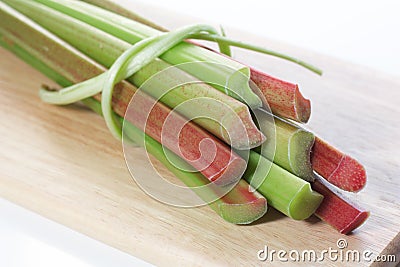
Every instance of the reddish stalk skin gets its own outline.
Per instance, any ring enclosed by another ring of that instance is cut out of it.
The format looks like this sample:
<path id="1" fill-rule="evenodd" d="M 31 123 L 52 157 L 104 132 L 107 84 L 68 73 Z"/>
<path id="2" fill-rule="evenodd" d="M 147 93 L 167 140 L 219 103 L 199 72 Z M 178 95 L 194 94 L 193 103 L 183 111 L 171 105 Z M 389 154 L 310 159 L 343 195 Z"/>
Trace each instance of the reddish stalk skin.
<path id="1" fill-rule="evenodd" d="M 246 149 L 247 148 L 254 148 L 260 146 L 264 141 L 265 143 L 266 138 L 262 132 L 255 125 L 253 120 L 250 114 L 248 108 L 237 111 L 237 115 L 240 119 L 241 123 L 239 123 L 235 120 L 224 123 L 225 127 L 227 127 L 227 132 L 224 132 L 224 136 L 226 140 L 229 140 L 229 133 L 234 141 L 231 141 L 231 145 L 239 149 L 242 148 Z"/>
<path id="2" fill-rule="evenodd" d="M 260 199 L 259 194 L 259 193 L 253 191 L 249 184 L 240 182 L 235 186 L 235 190 L 237 190 L 237 195 L 232 194 L 228 194 L 223 197 L 225 202 L 228 204 L 243 203 L 253 203 Z M 243 178 L 241 181 L 245 181 Z"/>
<path id="3" fill-rule="evenodd" d="M 235 181 L 235 179 L 242 175 L 246 167 L 246 162 L 239 156 L 230 150 L 230 148 L 221 141 L 198 126 L 176 113 L 171 111 L 168 107 L 159 102 L 153 106 L 154 100 L 149 96 L 141 92 L 135 92 L 121 86 L 117 86 L 113 95 L 113 109 L 119 115 L 123 117 L 140 129 L 175 153 L 183 158 L 197 170 L 199 170 L 207 179 L 220 185 L 225 185 Z M 174 136 L 178 132 L 162 131 L 167 116 L 173 116 L 168 120 L 173 124 L 169 126 L 173 128 L 183 126 L 178 137 Z M 201 154 L 199 147 L 204 151 L 211 151 L 215 149 L 215 154 L 211 155 Z M 131 105 L 128 110 L 128 104 L 135 93 L 135 105 Z M 201 141 L 207 139 L 212 142 L 204 142 L 200 145 Z M 101 101 L 100 94 L 94 97 Z M 178 146 L 175 140 L 179 140 Z"/>
<path id="4" fill-rule="evenodd" d="M 183 158 L 197 170 L 198 170 L 211 181 L 221 185 L 226 185 L 240 178 L 246 167 L 246 162 L 240 157 L 232 152 L 229 147 L 225 145 L 218 139 L 195 124 L 187 121 L 187 119 L 172 111 L 166 106 L 160 103 L 156 105 L 151 109 L 154 103 L 153 99 L 147 95 L 141 92 L 136 92 L 135 99 L 135 104 L 130 106 L 125 115 L 125 118 L 137 127 L 156 140 L 164 145 L 176 154 Z M 169 115 L 174 117 L 168 119 L 169 123 L 167 130 L 163 131 L 164 123 Z M 209 153 L 215 149 L 215 154 Z M 206 138 L 208 141 L 202 143 Z M 199 148 L 203 150 L 202 154 Z"/>
<path id="5" fill-rule="evenodd" d="M 251 80 L 258 86 L 261 91 L 262 95 L 261 99 L 265 98 L 271 110 L 274 114 L 300 122 L 305 123 L 309 120 L 311 113 L 311 107 L 310 100 L 304 98 L 299 89 L 297 84 L 290 83 L 273 77 L 260 71 L 254 69 L 250 67 L 251 73 Z M 259 94 L 261 92 L 255 92 Z"/>
<path id="6" fill-rule="evenodd" d="M 369 216 L 369 212 L 358 208 L 337 195 L 320 182 L 318 180 L 311 184 L 313 189 L 324 196 L 324 198 L 318 209 L 316 210 L 315 215 L 336 229 L 343 234 L 347 234 L 354 230 L 360 226 L 366 221 Z"/>
<path id="7" fill-rule="evenodd" d="M 303 123 L 307 123 L 311 115 L 311 102 L 302 95 L 297 84 L 290 83 L 271 76 L 249 66 L 251 73 L 250 78 L 260 90 L 254 89 L 253 90 L 262 100 L 266 100 L 272 112 L 276 115 Z M 187 39 L 186 42 L 196 45 L 219 54 L 222 56 L 229 57 L 221 53 L 203 45 Z M 232 60 L 235 59 L 228 57 Z"/>
<path id="8" fill-rule="evenodd" d="M 312 165 L 314 170 L 329 182 L 342 189 L 347 191 L 354 192 L 360 191 L 366 185 L 366 172 L 363 166 L 359 162 L 338 150 L 319 138 L 316 137 L 311 156 Z"/>

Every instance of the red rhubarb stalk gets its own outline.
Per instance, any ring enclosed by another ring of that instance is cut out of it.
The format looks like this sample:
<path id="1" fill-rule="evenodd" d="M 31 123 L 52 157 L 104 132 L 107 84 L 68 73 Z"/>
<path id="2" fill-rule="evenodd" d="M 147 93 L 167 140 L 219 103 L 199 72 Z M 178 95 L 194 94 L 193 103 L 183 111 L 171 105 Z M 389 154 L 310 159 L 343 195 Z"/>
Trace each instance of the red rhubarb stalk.
<path id="1" fill-rule="evenodd" d="M 265 105 L 269 106 L 273 114 L 299 122 L 303 123 L 307 123 L 311 115 L 311 102 L 302 95 L 297 84 L 295 84 L 276 78 L 257 70 L 250 66 L 247 66 L 251 69 L 250 78 L 258 88 L 252 88 L 255 93 L 264 101 L 266 101 Z M 187 42 L 201 47 L 219 54 L 230 59 L 231 58 L 214 50 L 193 41 L 185 41 Z"/>
<path id="2" fill-rule="evenodd" d="M 304 98 L 299 89 L 297 84 L 290 83 L 271 76 L 260 71 L 250 68 L 251 72 L 251 79 L 257 86 L 261 92 L 254 91 L 257 93 L 261 93 L 263 97 L 260 98 L 266 100 L 271 110 L 274 114 L 300 122 L 305 123 L 309 120 L 311 113 L 311 107 L 310 100 Z"/>
<path id="3" fill-rule="evenodd" d="M 359 162 L 330 145 L 321 139 L 316 137 L 314 146 L 313 146 L 311 158 L 313 169 L 320 175 L 332 184 L 344 190 L 352 192 L 356 192 L 362 189 L 366 183 L 366 172 L 363 166 Z"/>
<path id="4" fill-rule="evenodd" d="M 137 91 L 134 96 L 134 103 L 127 108 L 127 103 L 133 96 L 123 96 L 123 99 L 119 98 L 116 104 L 118 108 L 114 107 L 116 113 L 125 114 L 125 119 L 165 146 L 184 159 L 211 181 L 221 185 L 225 185 L 238 180 L 241 176 L 246 168 L 246 162 L 232 151 L 218 139 L 201 128 L 194 123 L 190 122 L 185 118 L 159 102 L 154 106 L 155 100 L 141 91 Z M 168 127 L 164 124 L 168 117 Z"/>
<path id="5" fill-rule="evenodd" d="M 347 234 L 356 229 L 360 226 L 366 221 L 369 216 L 369 212 L 357 207 L 353 204 L 350 203 L 333 192 L 320 182 L 316 181 L 312 184 L 312 188 L 324 196 L 323 200 L 318 209 L 316 210 L 315 215 L 330 225 L 343 234 Z"/>

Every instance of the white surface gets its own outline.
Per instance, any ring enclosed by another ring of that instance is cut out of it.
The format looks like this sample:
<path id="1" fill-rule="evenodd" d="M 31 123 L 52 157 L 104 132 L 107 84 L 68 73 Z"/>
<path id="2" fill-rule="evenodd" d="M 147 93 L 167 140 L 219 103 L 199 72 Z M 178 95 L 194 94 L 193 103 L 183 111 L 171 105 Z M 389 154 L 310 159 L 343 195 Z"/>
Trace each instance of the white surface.
<path id="1" fill-rule="evenodd" d="M 211 22 L 237 28 L 255 33 L 269 38 L 276 39 L 374 68 L 395 75 L 400 75 L 400 54 L 398 50 L 400 46 L 399 30 L 400 26 L 400 2 L 395 0 L 389 1 L 319 1 L 315 0 L 293 1 L 284 0 L 276 1 L 248 0 L 241 2 L 208 0 L 194 1 L 186 1 L 172 0 L 167 1 L 151 0 L 142 0 L 142 2 L 170 9 L 176 12 L 209 20 Z M 69 266 L 79 267 L 88 266 L 141 266 L 146 263 L 105 245 L 10 203 L 0 199 L 0 266 L 17 267 L 25 266 L 58 267 Z"/>
<path id="2" fill-rule="evenodd" d="M 333 1 L 307 0 L 247 0 L 243 1 L 209 0 L 193 1 L 171 0 L 166 1 L 152 0 L 138 0 L 141 2 L 171 10 L 177 13 L 184 13 L 189 16 L 206 19 L 213 23 L 232 27 L 308 49 L 326 54 L 395 75 L 400 77 L 400 14 L 400 0 L 384 0 L 378 1 L 364 0 L 337 0 Z"/>
<path id="3" fill-rule="evenodd" d="M 84 267 L 95 266 L 106 267 L 151 266 L 145 262 L 90 238 L 61 225 L 47 219 L 0 198 L 0 266 L 11 267 L 23 267 L 27 266 L 34 267 L 38 266 L 43 267 Z"/>

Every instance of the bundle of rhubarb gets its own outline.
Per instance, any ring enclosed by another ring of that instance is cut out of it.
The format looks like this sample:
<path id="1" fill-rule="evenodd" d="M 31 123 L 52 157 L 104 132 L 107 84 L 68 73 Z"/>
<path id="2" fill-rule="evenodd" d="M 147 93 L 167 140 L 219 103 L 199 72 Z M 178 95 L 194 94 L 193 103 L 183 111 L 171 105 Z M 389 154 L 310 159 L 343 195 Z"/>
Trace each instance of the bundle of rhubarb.
<path id="1" fill-rule="evenodd" d="M 170 171 L 197 194 L 219 215 L 228 222 L 239 224 L 251 223 L 267 213 L 267 204 L 294 220 L 303 220 L 314 214 L 342 233 L 347 234 L 361 225 L 368 218 L 368 212 L 355 206 L 329 188 L 332 184 L 338 190 L 357 192 L 366 184 L 366 174 L 362 164 L 333 147 L 302 126 L 310 118 L 310 101 L 303 97 L 297 85 L 278 79 L 233 60 L 230 56 L 231 47 L 238 47 L 284 58 L 320 74 L 318 69 L 300 60 L 252 45 L 232 40 L 208 25 L 193 25 L 169 31 L 111 2 L 99 0 L 1 0 L 0 5 L 0 44 L 59 84 L 63 89 L 43 87 L 40 91 L 40 98 L 47 103 L 63 105 L 81 101 L 104 117 L 107 125 L 114 137 L 123 137 L 142 145 Z M 217 42 L 221 52 L 213 51 L 192 41 L 195 39 Z M 216 186 L 195 192 L 195 188 L 211 184 Z M 163 130 L 166 119 L 172 126 L 168 131 Z M 194 172 L 183 171 L 182 166 L 198 170 Z M 226 187 L 230 188 L 225 194 L 219 194 Z"/>

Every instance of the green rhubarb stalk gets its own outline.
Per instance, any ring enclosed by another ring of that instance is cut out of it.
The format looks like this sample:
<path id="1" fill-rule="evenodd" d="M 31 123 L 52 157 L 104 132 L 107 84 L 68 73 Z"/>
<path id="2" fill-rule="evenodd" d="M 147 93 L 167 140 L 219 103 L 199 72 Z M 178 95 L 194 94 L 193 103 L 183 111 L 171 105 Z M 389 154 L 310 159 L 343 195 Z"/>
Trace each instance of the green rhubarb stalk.
<path id="1" fill-rule="evenodd" d="M 0 46 L 8 50 L 24 61 L 26 63 L 33 67 L 40 72 L 44 74 L 49 78 L 58 84 L 62 86 L 67 86 L 71 85 L 71 82 L 63 76 L 53 70 L 45 64 L 32 56 L 32 55 L 20 46 L 13 41 L 12 39 L 8 38 L 4 35 L 2 30 L 0 28 Z"/>
<path id="2" fill-rule="evenodd" d="M 210 107 L 210 101 L 194 101 L 192 106 L 187 106 L 180 109 L 181 113 L 189 118 L 198 115 L 198 111 L 207 111 L 211 112 L 212 118 L 219 122 L 230 122 L 223 125 L 226 129 L 222 128 L 220 124 L 216 123 L 210 119 L 199 119 L 193 120 L 198 124 L 212 133 L 238 149 L 246 149 L 250 147 L 255 147 L 261 144 L 265 139 L 254 124 L 246 106 L 207 85 L 203 83 L 192 84 L 188 85 L 180 86 L 168 92 L 161 100 L 168 106 L 172 108 L 188 100 L 207 97 L 216 100 L 212 102 L 215 106 Z M 7 0 L 12 6 L 51 31 L 106 67 L 110 67 L 119 56 L 125 51 L 129 49 L 131 45 L 89 25 L 65 15 L 33 1 L 29 1 Z M 154 70 L 161 70 L 170 66 L 160 60 L 154 60 L 152 63 L 147 65 L 129 79 L 129 80 L 140 87 L 142 81 L 146 80 L 154 74 Z M 182 71 L 177 77 L 178 69 L 175 69 L 173 75 L 169 72 L 162 72 L 160 80 L 174 81 L 178 77 L 183 77 L 183 80 L 195 80 Z M 238 116 L 242 122 L 240 124 L 245 126 L 246 136 L 240 136 L 229 139 L 227 133 L 235 132 L 238 121 L 231 118 L 231 115 Z M 165 87 L 153 86 L 149 87 L 143 87 L 143 90 L 156 98 L 165 93 Z M 236 115 L 231 113 L 227 114 L 226 110 L 219 108 L 221 105 L 217 102 L 222 102 L 230 109 L 236 113 Z"/>
<path id="3" fill-rule="evenodd" d="M 218 63 L 220 65 L 213 67 L 205 66 L 205 67 L 189 65 L 182 65 L 178 67 L 198 78 L 209 82 L 216 85 L 215 88 L 223 92 L 227 91 L 229 95 L 247 104 L 252 108 L 257 108 L 262 106 L 261 100 L 251 89 L 249 85 L 250 73 L 249 68 L 241 64 L 220 56 L 216 54 L 193 45 L 182 42 L 162 55 L 161 58 L 174 65 L 190 62 L 197 62 L 201 61 Z M 77 1 L 55 1 L 39 0 L 36 1 L 70 16 L 78 19 L 106 32 L 111 29 L 112 32 L 117 32 L 117 37 L 130 43 L 134 43 L 149 37 L 160 34 L 160 32 L 142 24 L 129 20 L 123 22 L 123 24 L 128 23 L 134 23 L 137 35 L 130 33 L 118 24 L 112 22 L 119 21 L 125 18 L 107 11 L 85 3 Z M 106 21 L 103 15 L 108 16 Z M 15 2 L 6 0 L 7 3 Z M 109 13 L 111 14 L 102 13 L 103 11 Z"/>
<path id="4" fill-rule="evenodd" d="M 274 121 L 269 119 L 263 120 L 263 116 L 259 116 L 258 121 L 261 131 L 267 136 L 271 136 L 257 150 L 265 157 L 273 161 L 280 166 L 306 181 L 314 181 L 313 169 L 311 162 L 311 151 L 315 138 L 314 134 L 278 117 L 274 117 Z M 275 134 L 275 138 L 271 138 L 274 136 Z"/>
<path id="5" fill-rule="evenodd" d="M 229 193 L 213 202 L 207 204 L 220 216 L 225 220 L 231 223 L 238 224 L 247 224 L 252 222 L 264 215 L 267 209 L 266 199 L 256 192 L 253 192 L 245 180 L 241 180 Z M 31 54 L 26 50 L 9 39 L 0 31 L 0 45 L 12 52 L 24 61 L 50 78 L 62 86 L 70 86 L 72 83 L 65 77 Z M 165 155 L 161 145 L 157 141 L 146 135 L 145 138 L 147 150 L 152 154 L 183 182 L 190 187 L 197 187 L 205 185 L 209 183 L 207 179 L 199 173 L 186 172 L 179 169 L 172 165 Z M 219 193 L 210 189 L 209 191 L 203 191 L 194 190 L 195 193 L 203 192 L 198 196 L 205 201 L 211 199 L 216 199 Z M 101 114 L 101 106 L 99 102 L 91 98 L 83 100 L 84 104 L 88 106 L 96 112 Z M 172 153 L 168 153 L 169 157 L 173 157 L 173 163 L 189 168 L 185 162 Z M 141 132 L 135 127 L 130 124 L 128 132 L 132 135 L 136 133 L 136 137 Z M 57 68 L 58 72 L 63 70 Z M 63 59 L 68 60 L 68 58 Z"/>
<path id="6" fill-rule="evenodd" d="M 259 192 L 267 198 L 268 204 L 286 215 L 296 220 L 302 220 L 307 218 L 313 214 L 319 206 L 323 199 L 322 195 L 312 190 L 310 183 L 296 176 L 275 164 L 271 163 L 270 161 L 252 150 L 250 153 L 247 169 L 243 177 L 245 179 L 252 185 L 254 180 L 259 181 L 260 177 L 265 179 L 257 189 Z"/>

